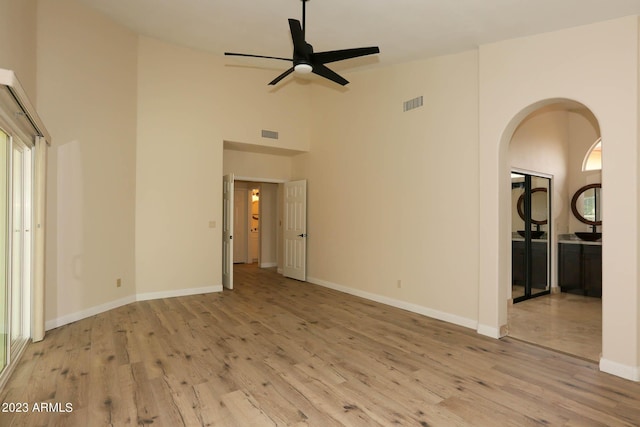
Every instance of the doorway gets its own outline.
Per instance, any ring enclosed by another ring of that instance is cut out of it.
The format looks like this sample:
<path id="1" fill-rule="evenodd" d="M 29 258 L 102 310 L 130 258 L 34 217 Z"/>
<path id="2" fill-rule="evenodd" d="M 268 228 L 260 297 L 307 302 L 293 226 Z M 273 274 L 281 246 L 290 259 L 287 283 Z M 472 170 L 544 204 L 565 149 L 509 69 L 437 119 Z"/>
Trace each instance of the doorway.
<path id="1" fill-rule="evenodd" d="M 508 336 L 594 361 L 599 361 L 602 347 L 602 312 L 600 299 L 571 294 L 565 276 L 568 265 L 575 268 L 578 264 L 571 261 L 567 265 L 566 248 L 571 255 L 582 247 L 589 249 L 588 253 L 601 249 L 601 242 L 582 242 L 575 233 L 583 231 L 584 225 L 575 218 L 571 208 L 572 195 L 586 184 L 601 183 L 601 170 L 587 170 L 583 165 L 588 163 L 584 157 L 594 149 L 594 141 L 600 141 L 600 128 L 597 120 L 591 111 L 583 105 L 569 100 L 564 100 L 535 109 L 516 124 L 509 143 L 509 167 L 511 171 L 510 217 L 509 230 L 511 245 L 511 276 L 506 289 L 508 321 Z M 529 230 L 530 245 L 525 234 Z"/>
<path id="2" fill-rule="evenodd" d="M 256 263 L 261 264 L 262 256 L 262 229 L 261 214 L 262 207 L 261 198 L 261 189 L 264 184 L 242 181 L 236 181 L 234 188 L 234 249 L 233 260 L 234 264 L 247 263 L 247 264 Z M 272 243 L 265 240 L 265 247 Z M 272 224 L 265 224 L 268 227 Z"/>
<path id="3" fill-rule="evenodd" d="M 278 267 L 282 244 L 281 221 L 282 184 L 277 182 L 256 179 L 248 180 L 241 178 L 236 178 L 234 174 L 224 175 L 223 184 L 223 286 L 228 289 L 233 289 L 233 275 L 234 265 L 240 264 L 255 263 L 261 268 Z"/>

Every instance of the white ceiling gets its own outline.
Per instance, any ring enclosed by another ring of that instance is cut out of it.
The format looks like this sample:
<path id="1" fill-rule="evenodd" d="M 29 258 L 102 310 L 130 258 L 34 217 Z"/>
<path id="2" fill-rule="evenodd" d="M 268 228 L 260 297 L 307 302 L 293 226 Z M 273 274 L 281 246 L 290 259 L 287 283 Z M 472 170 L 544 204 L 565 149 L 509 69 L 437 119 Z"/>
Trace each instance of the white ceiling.
<path id="1" fill-rule="evenodd" d="M 313 45 L 316 52 L 366 46 L 380 46 L 380 55 L 348 60 L 330 65 L 335 70 L 350 69 L 397 63 L 471 49 L 486 43 L 586 24 L 631 15 L 640 15 L 640 0 L 349 0 L 310 0 L 306 5 L 307 42 Z M 168 41 L 221 55 L 226 51 L 274 56 L 291 57 L 292 46 L 287 18 L 301 19 L 303 3 L 299 0 L 80 0 L 139 33 Z M 279 61 L 228 57 L 229 64 L 246 64 L 284 70 L 289 66 Z"/>

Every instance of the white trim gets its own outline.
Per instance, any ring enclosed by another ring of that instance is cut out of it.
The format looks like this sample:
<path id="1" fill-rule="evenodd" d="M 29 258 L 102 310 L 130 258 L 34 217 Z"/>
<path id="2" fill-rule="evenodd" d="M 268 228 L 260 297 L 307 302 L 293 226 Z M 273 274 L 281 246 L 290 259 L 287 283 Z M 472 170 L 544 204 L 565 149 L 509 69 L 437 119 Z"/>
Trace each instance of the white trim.
<path id="1" fill-rule="evenodd" d="M 307 277 L 308 282 L 373 301 L 405 310 L 432 318 L 472 329 L 478 328 L 478 322 L 475 320 L 452 314 L 436 310 L 408 302 L 364 291 L 357 289 L 340 285 L 312 277 Z"/>
<path id="2" fill-rule="evenodd" d="M 68 314 L 45 322 L 45 328 L 47 331 L 73 322 L 117 308 L 136 301 L 135 295 L 126 297 L 93 307 L 73 313 Z"/>
<path id="3" fill-rule="evenodd" d="M 270 183 L 279 184 L 284 183 L 289 181 L 282 179 L 261 178 L 253 177 L 235 176 L 234 179 L 236 181 L 242 181 L 256 183 Z"/>
<path id="4" fill-rule="evenodd" d="M 260 264 L 260 268 L 270 268 L 277 267 L 277 262 L 264 262 Z"/>
<path id="5" fill-rule="evenodd" d="M 500 333 L 500 329 L 492 326 L 480 324 L 478 324 L 477 328 L 477 332 L 478 334 L 497 339 L 502 338 L 502 336 Z"/>
<path id="6" fill-rule="evenodd" d="M 166 291 L 155 292 L 131 295 L 126 297 L 63 316 L 47 321 L 45 327 L 46 331 L 71 323 L 117 308 L 137 301 L 144 301 L 156 299 L 168 298 L 192 295 L 217 292 L 222 292 L 222 285 L 215 285 L 206 287 Z"/>
<path id="7" fill-rule="evenodd" d="M 0 69 L 0 84 L 8 87 L 20 105 L 23 110 L 27 115 L 29 119 L 35 126 L 37 131 L 41 133 L 48 145 L 51 143 L 51 137 L 37 113 L 33 105 L 30 101 L 25 91 L 19 81 L 16 75 L 12 70 Z"/>
<path id="8" fill-rule="evenodd" d="M 640 366 L 631 366 L 625 365 L 603 358 L 600 359 L 599 367 L 601 371 L 607 373 L 633 381 L 640 382 Z"/>
<path id="9" fill-rule="evenodd" d="M 551 179 L 554 177 L 553 174 L 551 174 L 535 171 L 530 170 L 522 168 L 515 167 L 511 167 L 510 170 L 512 173 L 523 174 L 531 175 L 543 178 Z"/>
<path id="10" fill-rule="evenodd" d="M 143 301 L 166 298 L 171 298 L 176 297 L 210 293 L 217 292 L 222 292 L 223 288 L 222 285 L 214 285 L 205 287 L 175 290 L 163 291 L 140 294 L 136 294 L 136 301 Z"/>

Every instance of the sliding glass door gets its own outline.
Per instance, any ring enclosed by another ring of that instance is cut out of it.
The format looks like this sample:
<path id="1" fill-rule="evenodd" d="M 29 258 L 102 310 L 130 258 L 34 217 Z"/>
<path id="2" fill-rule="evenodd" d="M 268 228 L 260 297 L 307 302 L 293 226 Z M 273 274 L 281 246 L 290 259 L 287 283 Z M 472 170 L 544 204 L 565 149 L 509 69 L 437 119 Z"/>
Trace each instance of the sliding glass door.
<path id="1" fill-rule="evenodd" d="M 32 150 L 15 137 L 10 137 L 0 129 L 0 161 L 3 167 L 0 179 L 0 216 L 2 256 L 0 262 L 0 330 L 2 342 L 0 346 L 0 372 L 11 363 L 12 359 L 24 348 L 30 333 L 29 325 L 30 307 L 31 261 L 31 235 L 32 211 L 31 207 L 32 175 Z"/>
<path id="2" fill-rule="evenodd" d="M 8 348 L 9 344 L 8 317 L 8 309 L 7 266 L 9 242 L 7 233 L 8 229 L 8 185 L 9 181 L 8 176 L 9 166 L 8 147 L 8 136 L 0 128 L 0 173 L 0 204 L 0 307 L 0 374 L 7 365 Z"/>
<path id="3" fill-rule="evenodd" d="M 551 203 L 550 205 L 551 183 L 550 178 L 519 172 L 512 172 L 511 178 L 512 182 L 512 297 L 514 303 L 538 296 L 548 294 L 550 290 L 550 233 Z"/>

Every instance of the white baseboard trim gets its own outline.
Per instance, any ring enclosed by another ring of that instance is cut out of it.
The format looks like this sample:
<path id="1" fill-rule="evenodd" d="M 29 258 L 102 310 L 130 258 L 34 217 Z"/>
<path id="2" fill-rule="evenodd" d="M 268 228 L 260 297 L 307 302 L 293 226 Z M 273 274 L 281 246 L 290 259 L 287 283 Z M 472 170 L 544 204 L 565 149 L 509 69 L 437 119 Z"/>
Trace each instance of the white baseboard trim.
<path id="1" fill-rule="evenodd" d="M 277 262 L 265 262 L 260 264 L 260 268 L 270 268 L 277 267 Z"/>
<path id="2" fill-rule="evenodd" d="M 83 310 L 62 316 L 45 322 L 45 330 L 49 330 L 89 317 L 129 304 L 136 301 L 136 295 L 131 295 L 126 297 L 103 304 L 99 305 Z"/>
<path id="3" fill-rule="evenodd" d="M 212 286 L 197 288 L 182 289 L 176 290 L 163 291 L 139 294 L 136 295 L 136 301 L 144 301 L 165 298 L 170 298 L 184 296 L 217 292 L 222 292 L 223 288 L 222 285 L 215 285 L 217 286 Z"/>
<path id="4" fill-rule="evenodd" d="M 336 284 L 312 277 L 307 277 L 307 281 L 314 284 L 370 300 L 426 316 L 432 318 L 472 329 L 476 329 L 479 324 L 475 320 L 436 310 L 415 304 L 400 300 L 368 292 Z"/>
<path id="5" fill-rule="evenodd" d="M 630 380 L 636 382 L 640 382 L 640 366 L 631 366 L 625 365 L 602 358 L 600 360 L 599 367 L 601 371 L 607 373 Z"/>
<path id="6" fill-rule="evenodd" d="M 477 330 L 478 334 L 497 339 L 501 338 L 502 336 L 500 333 L 500 329 L 495 327 L 481 324 L 478 324 Z"/>
<path id="7" fill-rule="evenodd" d="M 102 313 L 134 302 L 165 298 L 184 296 L 199 294 L 217 292 L 221 292 L 223 288 L 222 285 L 215 285 L 213 286 L 167 291 L 156 292 L 132 295 L 116 300 L 73 313 L 56 318 L 45 322 L 45 330 L 49 330 Z"/>
<path id="8" fill-rule="evenodd" d="M 277 268 L 277 273 L 281 275 L 283 274 L 283 269 L 281 268 Z"/>

